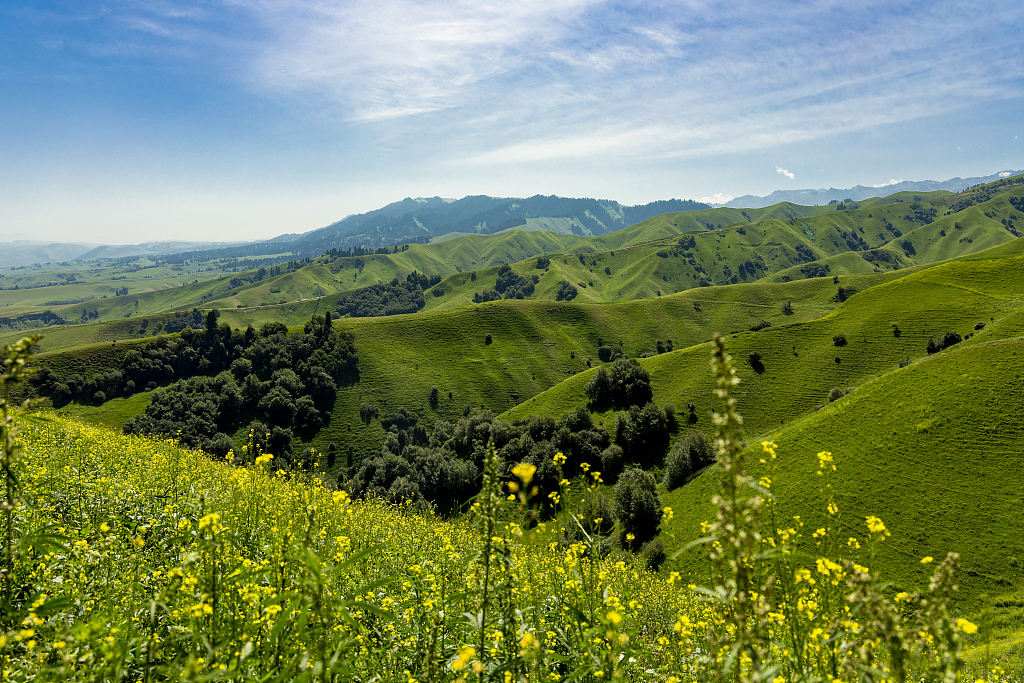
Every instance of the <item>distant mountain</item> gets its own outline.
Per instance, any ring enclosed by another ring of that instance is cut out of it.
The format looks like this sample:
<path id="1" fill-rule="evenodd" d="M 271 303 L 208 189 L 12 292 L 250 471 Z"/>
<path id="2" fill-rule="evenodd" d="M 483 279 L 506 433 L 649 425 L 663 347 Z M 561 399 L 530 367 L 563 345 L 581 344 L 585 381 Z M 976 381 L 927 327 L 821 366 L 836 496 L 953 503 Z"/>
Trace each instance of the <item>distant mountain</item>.
<path id="1" fill-rule="evenodd" d="M 944 190 L 952 192 L 958 192 L 973 186 L 983 184 L 1021 173 L 1023 171 L 1003 171 L 1003 172 L 983 177 L 962 178 L 958 177 L 943 181 L 900 181 L 878 186 L 866 186 L 860 185 L 847 189 L 819 189 L 779 190 L 763 197 L 748 195 L 738 197 L 721 206 L 733 208 L 761 208 L 783 202 L 790 202 L 809 206 L 826 204 L 834 200 L 841 201 L 848 199 L 859 201 L 873 197 L 885 196 L 901 192 L 924 192 Z"/>
<path id="2" fill-rule="evenodd" d="M 235 242 L 160 241 L 134 245 L 107 245 L 92 243 L 40 241 L 36 240 L 22 240 L 6 241 L 0 240 L 0 269 L 44 263 L 72 261 L 85 261 L 106 258 L 123 258 L 133 256 L 154 256 L 178 253 L 185 250 L 219 247 L 240 244 Z"/>
<path id="3" fill-rule="evenodd" d="M 350 216 L 324 227 L 287 240 L 281 238 L 229 248 L 187 252 L 176 255 L 179 260 L 205 260 L 219 258 L 250 258 L 255 265 L 263 255 L 280 254 L 282 241 L 290 252 L 289 258 L 317 257 L 332 249 L 377 249 L 397 244 L 429 242 L 433 238 L 453 233 L 492 234 L 511 229 L 535 230 L 546 224 L 561 232 L 586 236 L 607 234 L 664 213 L 711 209 L 709 205 L 689 200 L 664 200 L 636 206 L 624 206 L 613 200 L 578 199 L 538 195 L 528 198 L 469 196 L 457 200 L 438 197 L 422 198 L 407 198 L 370 212 Z"/>

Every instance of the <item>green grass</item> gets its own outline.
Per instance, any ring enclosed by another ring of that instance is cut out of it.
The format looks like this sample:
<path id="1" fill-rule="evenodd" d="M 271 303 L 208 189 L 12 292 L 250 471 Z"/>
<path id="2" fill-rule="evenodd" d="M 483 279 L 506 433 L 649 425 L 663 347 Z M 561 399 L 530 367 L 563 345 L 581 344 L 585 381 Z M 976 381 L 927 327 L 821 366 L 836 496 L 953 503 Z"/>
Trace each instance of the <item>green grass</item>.
<path id="1" fill-rule="evenodd" d="M 793 515 L 800 515 L 808 538 L 812 530 L 824 525 L 824 506 L 816 492 L 819 487 L 817 451 L 831 451 L 839 468 L 833 483 L 843 536 L 866 537 L 865 516 L 879 515 L 898 541 L 885 544 L 874 564 L 896 583 L 894 590 L 921 590 L 932 570 L 919 561 L 928 555 L 940 559 L 952 551 L 961 555 L 960 600 L 964 608 L 976 613 L 986 602 L 981 596 L 997 597 L 1024 582 L 1024 539 L 1019 535 L 1020 491 L 1024 483 L 1021 459 L 1024 435 L 1018 427 L 1024 406 L 1024 340 L 1017 338 L 964 345 L 882 376 L 832 404 L 785 427 L 762 435 L 780 444 L 771 490 L 777 496 L 776 517 L 780 526 L 793 526 Z M 714 469 L 664 498 L 677 514 L 665 529 L 681 544 L 699 536 L 699 523 L 713 513 L 708 500 L 715 487 Z M 699 572 L 704 561 L 694 553 L 684 553 L 676 567 Z M 768 471 L 753 460 L 752 471 L 759 476 Z M 753 447 L 750 456 L 757 459 L 761 447 Z"/>
<path id="2" fill-rule="evenodd" d="M 1016 533 L 1024 435 L 1019 426 L 1024 407 L 1024 281 L 1020 277 L 1024 257 L 958 262 L 932 267 L 861 292 L 824 318 L 764 331 L 734 335 L 728 339 L 742 383 L 735 392 L 750 440 L 770 438 L 782 446 L 777 492 L 786 505 L 784 518 L 801 513 L 811 528 L 815 507 L 814 452 L 831 449 L 840 460 L 841 506 L 852 531 L 869 513 L 882 517 L 905 542 L 885 552 L 886 572 L 908 586 L 916 586 L 925 571 L 915 564 L 920 557 L 958 549 L 971 572 L 963 578 L 964 596 L 972 608 L 978 608 L 980 593 L 997 594 L 1024 580 L 1019 564 L 1024 548 Z M 716 408 L 707 344 L 640 361 L 650 371 L 656 403 L 693 401 L 698 407 L 698 428 L 712 434 L 711 411 Z M 708 518 L 713 475 L 707 474 L 666 498 L 678 516 L 669 528 L 679 546 L 696 537 L 699 522 Z M 582 392 L 590 372 L 578 375 L 506 413 L 508 419 L 534 414 L 559 416 L 587 402 Z M 937 356 L 925 357 L 925 341 L 945 330 L 972 333 L 976 321 L 987 325 L 972 338 Z M 848 397 L 828 405 L 827 394 L 832 387 L 857 387 Z M 748 352 L 760 351 L 766 371 L 758 375 L 746 361 Z M 848 344 L 837 348 L 832 336 L 845 332 Z M 916 361 L 899 370 L 897 360 L 906 355 Z M 681 567 L 698 570 L 697 561 L 682 559 Z M 613 412 L 596 416 L 612 428 Z M 894 336 L 892 322 L 897 322 L 901 336 Z"/>

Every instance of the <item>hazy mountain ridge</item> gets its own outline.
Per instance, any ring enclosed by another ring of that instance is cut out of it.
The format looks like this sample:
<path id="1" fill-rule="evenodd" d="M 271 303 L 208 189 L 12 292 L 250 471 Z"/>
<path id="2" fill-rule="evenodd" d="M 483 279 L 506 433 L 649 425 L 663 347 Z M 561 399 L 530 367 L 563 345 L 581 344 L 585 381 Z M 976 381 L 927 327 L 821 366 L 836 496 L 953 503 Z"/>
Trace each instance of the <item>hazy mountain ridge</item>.
<path id="1" fill-rule="evenodd" d="M 0 268 L 10 268 L 48 262 L 83 261 L 104 258 L 123 258 L 129 256 L 159 256 L 200 248 L 221 248 L 242 243 L 235 242 L 161 241 L 130 245 L 108 245 L 96 243 L 23 240 L 16 240 L 8 242 L 0 242 Z"/>
<path id="2" fill-rule="evenodd" d="M 987 183 L 1018 174 L 1024 171 L 1005 171 L 988 176 L 964 178 L 957 177 L 943 181 L 924 180 L 920 181 L 904 181 L 878 186 L 866 186 L 860 185 L 847 189 L 816 189 L 778 190 L 766 196 L 745 195 L 737 197 L 722 205 L 714 205 L 735 208 L 761 208 L 786 201 L 806 205 L 821 205 L 834 201 L 842 201 L 849 198 L 855 201 L 860 201 L 873 197 L 894 194 L 900 192 L 917 192 L 944 191 L 958 192 L 973 186 Z"/>

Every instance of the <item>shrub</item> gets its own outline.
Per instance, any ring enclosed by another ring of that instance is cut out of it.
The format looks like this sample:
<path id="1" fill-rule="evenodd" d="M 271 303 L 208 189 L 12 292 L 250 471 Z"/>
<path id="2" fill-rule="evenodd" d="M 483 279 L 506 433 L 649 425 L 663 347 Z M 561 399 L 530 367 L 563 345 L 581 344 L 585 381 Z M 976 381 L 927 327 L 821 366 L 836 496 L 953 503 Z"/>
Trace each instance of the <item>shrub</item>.
<path id="1" fill-rule="evenodd" d="M 782 312 L 786 315 L 791 315 L 794 313 L 791 300 L 787 300 L 782 306 Z"/>
<path id="2" fill-rule="evenodd" d="M 845 333 L 839 333 L 833 336 L 833 341 L 835 346 L 845 346 L 847 343 L 847 339 Z"/>
<path id="3" fill-rule="evenodd" d="M 360 417 L 363 422 L 367 424 L 378 415 L 378 408 L 371 404 L 363 402 L 360 407 Z"/>
<path id="4" fill-rule="evenodd" d="M 667 458 L 663 483 L 670 492 L 681 486 L 692 473 L 714 463 L 715 457 L 713 445 L 704 433 L 695 429 L 687 432 L 677 443 Z"/>
<path id="5" fill-rule="evenodd" d="M 429 402 L 432 407 L 435 408 L 437 407 L 439 399 L 439 389 L 435 384 L 431 389 L 429 395 Z"/>
<path id="6" fill-rule="evenodd" d="M 492 342 L 492 337 L 491 333 L 487 333 L 485 336 L 485 344 L 489 346 Z"/>
<path id="7" fill-rule="evenodd" d="M 601 453 L 601 470 L 605 480 L 611 483 L 616 482 L 623 469 L 625 462 L 623 449 L 616 444 L 612 444 Z"/>
<path id="8" fill-rule="evenodd" d="M 667 558 L 665 546 L 663 541 L 660 537 L 656 537 L 643 545 L 640 552 L 642 558 L 647 567 L 652 571 L 657 571 Z"/>
<path id="9" fill-rule="evenodd" d="M 623 473 L 614 488 L 616 515 L 622 526 L 622 545 L 634 551 L 638 550 L 648 541 L 655 537 L 663 514 L 661 499 L 657 492 L 657 484 L 652 474 L 637 468 L 630 468 Z"/>
<path id="10" fill-rule="evenodd" d="M 560 281 L 556 294 L 556 300 L 561 301 L 570 301 L 578 295 L 578 290 L 575 285 L 564 279 Z"/>
<path id="11" fill-rule="evenodd" d="M 977 330 L 982 330 L 986 325 L 986 323 L 981 321 L 978 321 L 974 326 L 974 330 L 979 331 Z"/>
<path id="12" fill-rule="evenodd" d="M 902 368 L 909 366 L 911 360 L 909 356 L 903 356 L 899 361 L 899 367 Z"/>
<path id="13" fill-rule="evenodd" d="M 927 343 L 926 350 L 929 355 L 943 350 L 963 341 L 961 335 L 955 332 L 950 331 L 942 334 Z"/>
<path id="14" fill-rule="evenodd" d="M 581 542 L 586 543 L 586 536 L 590 536 L 601 556 L 605 555 L 611 548 L 612 542 L 611 535 L 614 529 L 616 518 L 614 509 L 610 500 L 602 492 L 597 492 L 592 496 L 586 497 L 580 502 L 575 511 L 576 520 L 579 524 L 571 522 L 566 524 L 562 537 L 563 544 L 568 545 Z"/>
<path id="15" fill-rule="evenodd" d="M 647 403 L 651 400 L 650 375 L 636 360 L 619 358 L 612 364 L 610 372 L 603 365 L 584 388 L 584 392 L 591 402 L 599 406 L 611 405 L 623 408 Z"/>
<path id="16" fill-rule="evenodd" d="M 617 418 L 615 440 L 624 450 L 628 462 L 637 462 L 647 467 L 660 465 L 669 438 L 668 423 L 664 412 L 651 401 L 641 408 L 635 405 L 630 407 L 629 411 L 619 414 Z"/>
<path id="17" fill-rule="evenodd" d="M 835 387 L 829 391 L 828 398 L 829 402 L 833 402 L 841 398 L 844 394 L 843 390 Z"/>

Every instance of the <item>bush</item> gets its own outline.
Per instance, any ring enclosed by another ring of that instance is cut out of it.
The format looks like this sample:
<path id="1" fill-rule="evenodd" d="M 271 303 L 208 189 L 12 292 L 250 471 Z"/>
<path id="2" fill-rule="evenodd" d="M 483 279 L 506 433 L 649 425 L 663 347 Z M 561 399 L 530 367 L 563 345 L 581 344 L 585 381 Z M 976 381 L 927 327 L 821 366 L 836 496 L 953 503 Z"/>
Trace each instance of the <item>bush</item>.
<path id="1" fill-rule="evenodd" d="M 835 387 L 829 391 L 828 398 L 829 402 L 833 402 L 841 398 L 844 394 L 843 390 Z"/>
<path id="2" fill-rule="evenodd" d="M 643 545 L 640 552 L 641 557 L 648 568 L 652 571 L 657 571 L 667 558 L 664 541 L 658 536 Z"/>
<path id="3" fill-rule="evenodd" d="M 599 368 L 592 379 L 584 388 L 585 395 L 597 406 L 611 405 L 623 408 L 649 403 L 652 396 L 649 373 L 635 360 L 620 358 L 612 364 L 610 372 L 604 367 Z"/>
<path id="4" fill-rule="evenodd" d="M 677 443 L 670 453 L 667 459 L 663 483 L 669 491 L 679 488 L 691 474 L 715 462 L 715 455 L 712 443 L 703 432 L 695 429 L 687 432 Z"/>
<path id="5" fill-rule="evenodd" d="M 845 333 L 839 333 L 833 336 L 833 341 L 835 346 L 845 346 L 847 343 L 847 339 Z"/>
<path id="6" fill-rule="evenodd" d="M 615 483 L 622 472 L 625 463 L 624 452 L 622 448 L 616 444 L 612 444 L 601 453 L 601 467 L 602 474 L 605 480 L 610 483 Z"/>
<path id="7" fill-rule="evenodd" d="M 485 343 L 486 345 L 490 345 L 493 341 L 491 333 L 487 333 L 485 336 Z"/>
<path id="8" fill-rule="evenodd" d="M 762 355 L 757 351 L 753 351 L 748 354 L 748 359 L 749 363 L 754 370 L 759 373 L 764 370 L 764 366 L 762 362 Z"/>
<path id="9" fill-rule="evenodd" d="M 787 315 L 791 315 L 794 313 L 791 300 L 787 300 L 782 306 L 782 310 L 783 314 Z"/>
<path id="10" fill-rule="evenodd" d="M 899 367 L 902 368 L 909 366 L 911 360 L 909 356 L 904 356 L 906 357 L 902 357 L 899 361 Z"/>
<path id="11" fill-rule="evenodd" d="M 556 301 L 570 301 L 578 295 L 578 290 L 575 285 L 564 279 L 560 281 L 556 294 Z"/>
<path id="12" fill-rule="evenodd" d="M 657 492 L 657 484 L 652 474 L 637 468 L 630 468 L 623 473 L 614 488 L 616 515 L 622 526 L 622 545 L 634 551 L 638 550 L 648 541 L 655 537 L 663 514 L 661 499 Z"/>
<path id="13" fill-rule="evenodd" d="M 927 343 L 926 350 L 929 355 L 936 353 L 950 347 L 963 341 L 961 335 L 955 332 L 950 331 L 942 334 Z"/>
<path id="14" fill-rule="evenodd" d="M 663 411 L 651 401 L 642 407 L 631 406 L 628 412 L 621 413 L 617 416 L 615 442 L 625 451 L 627 461 L 635 462 L 648 467 L 661 465 L 664 452 L 668 444 L 669 435 L 667 419 Z"/>

